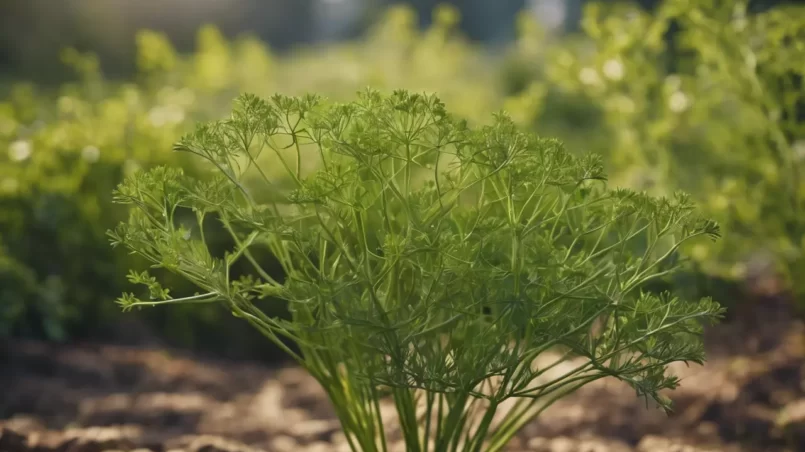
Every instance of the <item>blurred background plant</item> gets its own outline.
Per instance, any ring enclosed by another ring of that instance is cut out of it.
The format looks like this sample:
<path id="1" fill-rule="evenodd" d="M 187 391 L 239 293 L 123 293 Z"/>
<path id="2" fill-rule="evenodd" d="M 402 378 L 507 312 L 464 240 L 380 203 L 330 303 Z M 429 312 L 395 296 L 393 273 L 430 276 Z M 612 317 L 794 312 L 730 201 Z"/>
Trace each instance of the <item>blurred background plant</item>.
<path id="1" fill-rule="evenodd" d="M 748 1 L 727 2 L 667 0 L 650 12 L 635 5 L 594 3 L 587 5 L 581 25 L 586 39 L 551 48 L 544 74 L 546 82 L 566 97 L 581 96 L 581 104 L 594 112 L 586 126 L 563 130 L 551 126 L 555 119 L 542 128 L 539 119 L 535 126 L 543 132 L 577 140 L 581 146 L 607 156 L 614 183 L 664 194 L 679 188 L 694 194 L 703 207 L 724 226 L 725 240 L 716 247 L 694 246 L 687 251 L 706 276 L 741 282 L 751 296 L 792 296 L 802 300 L 805 284 L 795 276 L 802 273 L 805 248 L 805 187 L 802 175 L 805 160 L 803 126 L 805 91 L 802 84 L 805 50 L 805 9 L 801 6 L 780 6 L 761 12 L 752 12 Z"/>
<path id="2" fill-rule="evenodd" d="M 421 30 L 414 10 L 401 6 L 390 8 L 364 38 L 325 46 L 310 46 L 277 57 L 263 41 L 249 34 L 232 39 L 224 37 L 219 28 L 207 24 L 198 30 L 194 52 L 180 55 L 165 33 L 139 30 L 134 37 L 136 71 L 126 79 L 105 78 L 98 56 L 68 48 L 61 52 L 61 61 L 72 69 L 78 80 L 61 84 L 14 82 L 0 105 L 0 146 L 8 150 L 0 164 L 0 334 L 42 337 L 55 340 L 99 336 L 130 340 L 126 334 L 120 335 L 118 308 L 112 302 L 127 285 L 120 270 L 128 266 L 130 257 L 111 252 L 104 233 L 120 221 L 124 212 L 110 203 L 112 190 L 132 170 L 151 167 L 181 158 L 170 152 L 171 144 L 199 120 L 215 118 L 228 109 L 235 95 L 247 91 L 269 96 L 274 92 L 300 93 L 315 90 L 342 99 L 369 85 L 381 88 L 406 87 L 418 91 L 442 92 L 468 118 L 486 116 L 500 106 L 495 71 L 483 63 L 483 57 L 457 30 L 459 15 L 454 7 L 436 8 L 432 25 Z M 177 309 L 144 311 L 139 321 L 149 326 L 155 336 L 183 346 L 215 349 L 230 355 L 245 350 L 247 354 L 260 353 L 262 337 L 235 326 L 235 319 L 228 319 L 215 309 Z M 186 169 L 203 177 L 205 169 L 183 162 Z M 220 323 L 233 321 L 232 329 Z"/>
<path id="3" fill-rule="evenodd" d="M 263 96 L 314 92 L 344 100 L 368 85 L 384 91 L 398 88 L 437 93 L 453 111 L 473 122 L 504 107 L 521 126 L 564 140 L 569 150 L 604 154 L 612 183 L 661 194 L 684 188 L 723 224 L 724 238 L 716 247 L 686 249 L 698 271 L 670 282 L 726 302 L 731 300 L 714 292 L 713 281 L 722 280 L 743 287 L 738 300 L 781 294 L 805 301 L 805 285 L 794 276 L 805 270 L 805 183 L 800 175 L 805 157 L 802 116 L 805 7 L 772 2 L 681 0 L 592 3 L 580 0 L 454 1 L 451 7 L 424 0 L 401 3 L 378 0 L 245 0 L 160 2 L 158 15 L 154 1 L 0 1 L 0 128 L 0 182 L 0 334 L 62 339 L 101 336 L 131 341 L 142 336 L 123 321 L 112 300 L 128 286 L 123 277 L 133 258 L 111 251 L 103 234 L 126 214 L 110 203 L 112 190 L 128 172 L 180 159 L 169 148 L 194 122 L 223 116 L 236 95 L 247 91 Z M 177 308 L 139 312 L 138 325 L 146 325 L 153 336 L 177 345 L 227 353 L 264 354 L 262 339 L 219 310 Z M 186 171 L 203 178 L 208 169 L 182 161 Z"/>

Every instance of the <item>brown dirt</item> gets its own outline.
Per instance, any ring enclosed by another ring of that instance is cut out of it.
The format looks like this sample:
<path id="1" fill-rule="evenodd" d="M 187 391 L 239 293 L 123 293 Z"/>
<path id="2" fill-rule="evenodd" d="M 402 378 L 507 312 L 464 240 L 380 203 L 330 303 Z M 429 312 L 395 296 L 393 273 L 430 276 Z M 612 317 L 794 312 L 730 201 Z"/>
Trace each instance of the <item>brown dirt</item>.
<path id="1" fill-rule="evenodd" d="M 155 349 L 92 344 L 60 345 L 18 340 L 3 343 L 0 349 L 0 452 L 101 452 L 106 451 L 169 452 L 301 451 L 306 452 L 347 450 L 329 404 L 315 382 L 297 367 L 272 368 L 256 363 L 216 361 Z M 747 334 L 746 325 L 721 326 L 707 334 L 710 359 L 706 366 L 678 366 L 674 369 L 683 379 L 682 386 L 671 394 L 677 411 L 670 416 L 647 406 L 630 389 L 615 381 L 604 381 L 587 387 L 550 408 L 538 421 L 526 426 L 507 450 L 516 451 L 595 452 L 614 451 L 805 451 L 805 325 L 785 318 L 765 323 L 760 333 Z M 397 443 L 391 450 L 405 450 Z"/>

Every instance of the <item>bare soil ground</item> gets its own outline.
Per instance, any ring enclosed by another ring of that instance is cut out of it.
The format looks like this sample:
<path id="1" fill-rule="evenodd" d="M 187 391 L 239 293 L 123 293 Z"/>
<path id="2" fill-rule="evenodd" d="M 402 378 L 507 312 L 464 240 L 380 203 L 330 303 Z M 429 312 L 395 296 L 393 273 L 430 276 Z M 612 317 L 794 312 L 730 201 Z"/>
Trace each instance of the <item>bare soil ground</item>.
<path id="1" fill-rule="evenodd" d="M 348 449 L 325 395 L 313 380 L 297 367 L 274 368 L 254 363 L 204 359 L 162 349 L 94 344 L 62 345 L 16 340 L 0 344 L 0 452 L 101 452 L 106 451 L 169 452 L 231 452 L 242 451 L 289 452 L 339 451 Z M 550 408 L 543 416 L 523 429 L 508 451 L 604 452 L 723 451 L 805 451 L 805 325 L 785 315 L 772 319 L 719 326 L 708 333 L 709 362 L 703 367 L 681 365 L 674 369 L 683 378 L 681 387 L 670 394 L 677 410 L 670 416 L 645 405 L 632 390 L 616 381 L 605 381 L 587 387 Z M 403 451 L 402 444 L 394 444 L 391 449 Z"/>

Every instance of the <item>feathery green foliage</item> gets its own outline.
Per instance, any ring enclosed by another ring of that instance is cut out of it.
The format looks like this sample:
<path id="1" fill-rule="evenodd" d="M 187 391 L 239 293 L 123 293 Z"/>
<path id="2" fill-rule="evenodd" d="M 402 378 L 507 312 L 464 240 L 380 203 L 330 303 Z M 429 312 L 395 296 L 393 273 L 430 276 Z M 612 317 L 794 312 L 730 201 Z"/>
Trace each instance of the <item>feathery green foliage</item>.
<path id="1" fill-rule="evenodd" d="M 397 91 L 387 97 L 369 90 L 350 103 L 328 103 L 315 96 L 291 97 L 276 95 L 269 102 L 248 94 L 239 97 L 230 119 L 204 124 L 174 147 L 198 156 L 218 170 L 211 181 L 196 181 L 177 168 L 161 167 L 128 178 L 115 193 L 116 202 L 132 205 L 130 220 L 109 233 L 113 243 L 193 282 L 201 292 L 177 299 L 150 274 L 131 272 L 130 280 L 148 287 L 145 299 L 126 293 L 119 301 L 125 309 L 171 303 L 218 303 L 250 323 L 296 359 L 320 382 L 333 402 L 353 451 L 387 450 L 379 403 L 384 394 L 393 398 L 408 451 L 499 450 L 522 425 L 559 398 L 594 380 L 610 376 L 631 384 L 639 395 L 669 406 L 660 392 L 679 383 L 665 368 L 674 361 L 702 362 L 701 323 L 715 320 L 723 311 L 710 299 L 686 303 L 669 293 L 655 294 L 644 291 L 644 285 L 679 268 L 676 251 L 684 241 L 718 236 L 717 224 L 699 217 L 685 194 L 658 199 L 628 190 L 608 189 L 598 156 L 573 157 L 558 141 L 521 132 L 505 114 L 497 114 L 489 127 L 472 128 L 448 114 L 437 97 Z M 224 255 L 213 255 L 203 235 L 205 221 L 218 221 L 237 245 Z M 268 316 L 256 304 L 265 298 L 287 300 L 293 315 L 289 321 Z M 269 275 L 256 254 L 267 249 L 282 265 L 283 277 Z M 229 270 L 239 261 L 251 263 L 253 273 L 233 279 Z M 518 400 L 501 422 L 493 423 L 495 413 L 508 398 Z M 288 175 L 279 182 L 268 176 L 271 165 L 283 168 Z M 177 211 L 193 210 L 196 222 L 179 221 Z M 558 351 L 553 364 L 544 367 L 533 363 Z M 301 352 L 286 347 L 284 339 L 294 340 Z M 550 373 L 562 364 L 571 364 L 557 376 Z"/>

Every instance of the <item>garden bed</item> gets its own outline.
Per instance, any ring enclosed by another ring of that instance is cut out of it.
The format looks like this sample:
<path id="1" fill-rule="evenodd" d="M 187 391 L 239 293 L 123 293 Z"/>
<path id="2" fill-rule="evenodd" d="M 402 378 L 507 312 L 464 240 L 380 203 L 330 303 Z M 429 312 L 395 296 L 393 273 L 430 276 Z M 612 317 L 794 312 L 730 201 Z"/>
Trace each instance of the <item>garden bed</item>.
<path id="1" fill-rule="evenodd" d="M 0 430 L 0 449 L 4 452 L 50 451 L 71 452 L 132 451 L 327 451 L 348 450 L 323 392 L 307 374 L 297 367 L 271 367 L 257 363 L 213 360 L 152 347 L 127 347 L 98 344 L 59 345 L 32 341 L 10 341 L 3 344 L 0 375 Z M 800 450 L 805 441 L 805 325 L 778 315 L 756 323 L 750 332 L 745 324 L 735 322 L 710 330 L 707 338 L 710 359 L 706 366 L 675 366 L 683 385 L 672 394 L 677 411 L 669 417 L 636 398 L 630 388 L 611 380 L 592 384 L 548 410 L 538 421 L 525 427 L 507 450 L 518 451 L 633 451 L 660 452 L 665 450 L 718 451 Z M 403 450 L 401 441 L 391 450 Z"/>

